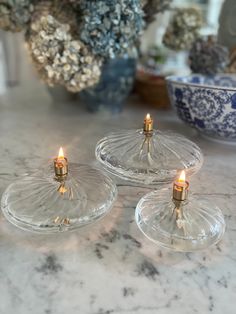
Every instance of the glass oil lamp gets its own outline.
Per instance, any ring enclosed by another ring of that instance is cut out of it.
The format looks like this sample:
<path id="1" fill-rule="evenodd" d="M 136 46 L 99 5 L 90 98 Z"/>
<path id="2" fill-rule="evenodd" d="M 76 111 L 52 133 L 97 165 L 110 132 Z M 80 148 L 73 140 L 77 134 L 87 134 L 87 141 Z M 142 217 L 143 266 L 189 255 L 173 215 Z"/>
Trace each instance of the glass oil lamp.
<path id="1" fill-rule="evenodd" d="M 109 134 L 97 143 L 95 154 L 97 159 L 108 172 L 130 182 L 137 183 L 143 185 L 155 185 L 173 182 L 173 180 L 181 170 L 185 170 L 189 176 L 195 173 L 201 168 L 203 161 L 203 157 L 200 148 L 194 143 L 183 136 L 169 131 L 164 132 L 154 129 L 154 122 L 150 114 L 146 114 L 142 129 L 132 130 L 122 130 Z"/>
<path id="2" fill-rule="evenodd" d="M 102 217 L 111 209 L 117 194 L 117 189 L 111 179 L 98 170 L 87 165 L 73 163 L 69 163 L 63 152 L 62 148 L 60 148 L 59 154 L 52 162 L 33 174 L 24 177 L 10 185 L 3 194 L 1 204 L 2 210 L 6 218 L 13 224 L 23 229 L 43 233 L 52 233 L 64 231 L 73 230 L 93 222 Z"/>
<path id="3" fill-rule="evenodd" d="M 137 225 L 147 238 L 159 245 L 163 247 L 177 251 L 190 252 L 205 249 L 221 240 L 225 231 L 225 224 L 224 217 L 220 209 L 213 203 L 210 197 L 202 196 L 196 196 L 189 193 L 189 184 L 185 179 L 185 172 L 183 171 L 178 179 L 174 183 L 172 189 L 166 187 L 147 194 L 140 200 L 136 208 L 135 216 Z"/>

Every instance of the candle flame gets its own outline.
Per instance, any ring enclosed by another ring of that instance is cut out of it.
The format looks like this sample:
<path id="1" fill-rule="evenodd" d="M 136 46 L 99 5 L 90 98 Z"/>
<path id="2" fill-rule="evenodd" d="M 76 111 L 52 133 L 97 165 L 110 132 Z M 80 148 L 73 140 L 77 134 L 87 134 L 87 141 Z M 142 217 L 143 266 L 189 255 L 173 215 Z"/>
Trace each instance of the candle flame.
<path id="1" fill-rule="evenodd" d="M 185 182 L 186 180 L 186 178 L 185 171 L 183 170 L 180 175 L 179 180 L 178 178 L 178 182 Z"/>
<path id="2" fill-rule="evenodd" d="M 147 113 L 146 115 L 146 119 L 149 120 L 151 119 L 150 113 Z"/>
<path id="3" fill-rule="evenodd" d="M 60 147 L 58 155 L 58 159 L 64 159 L 64 154 L 63 149 L 64 148 Z"/>

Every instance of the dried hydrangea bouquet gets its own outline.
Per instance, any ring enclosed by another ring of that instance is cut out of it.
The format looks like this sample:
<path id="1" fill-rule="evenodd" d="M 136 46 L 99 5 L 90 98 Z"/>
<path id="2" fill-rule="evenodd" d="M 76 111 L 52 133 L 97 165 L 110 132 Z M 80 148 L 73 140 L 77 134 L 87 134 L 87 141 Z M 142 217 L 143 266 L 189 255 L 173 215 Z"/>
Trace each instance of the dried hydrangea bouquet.
<path id="1" fill-rule="evenodd" d="M 109 83 L 115 85 L 107 87 L 111 94 L 116 90 L 115 99 L 119 102 L 119 94 L 123 96 L 130 92 L 135 71 L 135 64 L 134 60 L 137 56 L 139 41 L 142 31 L 153 18 L 155 13 L 165 10 L 171 1 L 166 0 L 50 0 L 2 0 L 0 4 L 0 28 L 6 31 L 16 32 L 23 31 L 31 59 L 41 79 L 50 86 L 61 85 L 69 91 L 76 93 L 83 91 L 92 97 L 94 93 L 109 85 L 104 72 L 108 71 Z M 121 68 L 122 64 L 123 59 L 123 66 L 130 71 L 124 71 L 124 77 L 119 70 L 117 81 L 115 74 L 111 77 L 112 69 Z M 126 60 L 132 60 L 130 67 Z M 112 100 L 112 95 L 108 94 L 108 99 Z"/>
<path id="2" fill-rule="evenodd" d="M 163 44 L 171 50 L 179 51 L 184 50 L 189 51 L 188 58 L 188 63 L 193 73 L 200 73 L 206 75 L 212 75 L 226 71 L 232 72 L 230 68 L 226 68 L 229 62 L 229 53 L 227 48 L 218 43 L 217 38 L 212 35 L 206 36 L 200 35 L 200 29 L 203 24 L 202 15 L 200 10 L 194 7 L 187 8 L 175 9 L 171 20 L 170 21 L 163 38 Z"/>

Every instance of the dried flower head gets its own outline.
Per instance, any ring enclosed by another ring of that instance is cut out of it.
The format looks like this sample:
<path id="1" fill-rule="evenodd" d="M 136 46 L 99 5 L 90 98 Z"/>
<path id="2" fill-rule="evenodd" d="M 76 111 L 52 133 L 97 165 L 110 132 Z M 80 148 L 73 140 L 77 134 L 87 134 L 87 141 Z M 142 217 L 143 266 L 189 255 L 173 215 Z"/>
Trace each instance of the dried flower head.
<path id="1" fill-rule="evenodd" d="M 81 40 L 91 48 L 94 54 L 102 56 L 106 58 L 113 58 L 117 56 L 122 55 L 128 52 L 130 47 L 133 47 L 141 34 L 144 25 L 143 18 L 143 13 L 140 2 L 139 0 L 131 0 L 127 1 L 121 0 L 90 0 L 81 2 L 80 8 L 82 14 L 79 18 L 81 19 L 80 32 Z"/>
<path id="2" fill-rule="evenodd" d="M 199 29 L 202 25 L 202 18 L 201 13 L 198 9 L 192 8 L 187 8 L 185 9 L 176 9 L 176 10 L 168 26 L 163 38 L 163 43 L 169 48 L 175 50 L 182 50 L 190 48 L 190 47 L 193 42 L 198 36 Z"/>
<path id="3" fill-rule="evenodd" d="M 191 70 L 195 73 L 199 73 L 209 75 L 211 75 L 222 72 L 224 71 L 229 61 L 229 54 L 227 48 L 217 43 L 216 38 L 212 36 L 198 38 L 193 44 L 190 50 L 189 57 L 189 63 Z"/>
<path id="4" fill-rule="evenodd" d="M 4 0 L 0 2 L 0 29 L 2 29 L 6 31 L 17 32 L 22 31 L 27 25 L 30 20 L 31 14 L 33 10 L 33 1 L 29 0 Z"/>
<path id="5" fill-rule="evenodd" d="M 34 4 L 34 10 L 32 16 L 32 21 L 35 21 L 39 19 L 43 16 L 51 15 L 52 16 L 61 23 L 70 25 L 70 30 L 76 35 L 77 35 L 78 29 L 77 18 L 75 10 L 75 8 L 68 3 L 68 0 L 41 0 Z"/>
<path id="6" fill-rule="evenodd" d="M 63 24 L 50 15 L 42 17 L 31 24 L 31 30 L 27 40 L 29 49 L 33 60 L 41 76 L 49 85 L 60 84 L 65 86 L 69 91 L 76 92 L 95 84 L 99 81 L 100 75 L 101 59 L 93 56 L 86 45 L 72 36 L 70 25 L 66 24 Z"/>
<path id="7" fill-rule="evenodd" d="M 155 17 L 156 14 L 161 13 L 162 13 L 170 8 L 170 6 L 173 0 L 141 0 L 142 6 L 145 16 L 144 18 L 146 23 L 149 24 L 154 21 Z"/>

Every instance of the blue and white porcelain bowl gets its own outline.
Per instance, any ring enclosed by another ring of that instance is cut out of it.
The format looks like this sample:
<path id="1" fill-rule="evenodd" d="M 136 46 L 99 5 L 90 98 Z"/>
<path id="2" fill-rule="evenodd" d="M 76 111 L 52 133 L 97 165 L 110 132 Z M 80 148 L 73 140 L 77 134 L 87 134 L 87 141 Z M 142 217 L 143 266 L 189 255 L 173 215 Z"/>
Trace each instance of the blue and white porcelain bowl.
<path id="1" fill-rule="evenodd" d="M 210 77 L 198 74 L 194 74 L 185 77 L 171 76 L 167 78 L 168 91 L 172 105 L 172 106 L 176 107 L 178 116 L 185 122 L 196 129 L 209 138 L 227 141 L 232 141 L 236 143 L 236 75 L 224 74 L 212 76 Z"/>

